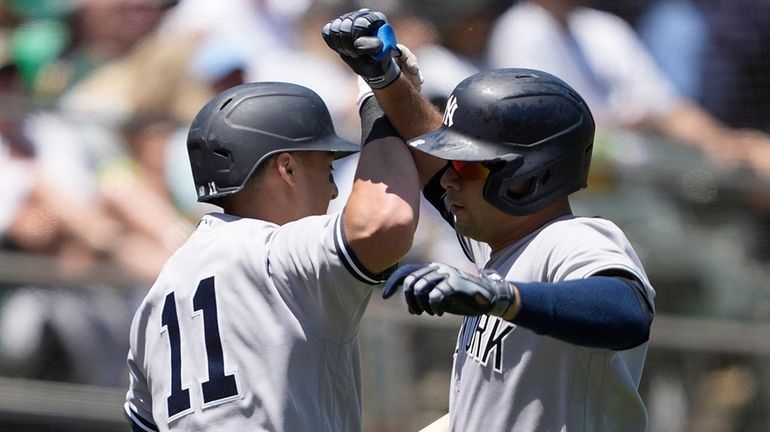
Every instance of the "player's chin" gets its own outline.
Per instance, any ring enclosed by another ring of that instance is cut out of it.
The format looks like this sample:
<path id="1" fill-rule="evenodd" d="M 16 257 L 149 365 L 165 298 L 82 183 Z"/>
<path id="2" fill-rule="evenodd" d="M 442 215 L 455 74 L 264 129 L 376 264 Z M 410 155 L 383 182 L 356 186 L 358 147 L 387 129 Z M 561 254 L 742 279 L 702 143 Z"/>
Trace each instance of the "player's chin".
<path id="1" fill-rule="evenodd" d="M 472 238 L 475 231 L 472 224 L 460 217 L 456 216 L 455 221 L 455 231 L 459 234 L 463 236 Z"/>

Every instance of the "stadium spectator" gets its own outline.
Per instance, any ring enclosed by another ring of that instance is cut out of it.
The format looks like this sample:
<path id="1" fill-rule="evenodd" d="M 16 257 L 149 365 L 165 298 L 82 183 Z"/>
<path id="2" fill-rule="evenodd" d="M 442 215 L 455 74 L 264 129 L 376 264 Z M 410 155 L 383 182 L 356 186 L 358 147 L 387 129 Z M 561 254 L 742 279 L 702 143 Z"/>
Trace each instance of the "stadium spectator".
<path id="1" fill-rule="evenodd" d="M 41 67 L 34 80 L 33 90 L 37 95 L 53 99 L 65 92 L 98 67 L 125 56 L 137 43 L 158 25 L 165 12 L 173 3 L 163 0 L 84 0 L 63 2 L 71 4 L 73 9 L 66 17 L 67 33 L 67 43 L 56 57 Z"/>
<path id="2" fill-rule="evenodd" d="M 770 49 L 770 3 L 766 1 L 744 0 L 692 0 L 700 9 L 708 26 L 710 38 L 703 61 L 703 105 L 718 118 L 735 127 L 758 128 L 770 133 Z"/>
<path id="3" fill-rule="evenodd" d="M 617 126 L 655 131 L 675 141 L 691 145 L 704 152 L 718 165 L 747 166 L 756 170 L 759 174 L 770 177 L 770 154 L 770 137 L 757 130 L 733 129 L 711 115 L 700 106 L 676 93 L 672 85 L 660 71 L 631 26 L 617 16 L 583 6 L 586 0 L 525 0 L 516 3 L 498 19 L 491 35 L 489 50 L 489 61 L 491 67 L 527 67 L 549 71 L 562 77 L 584 96 L 592 107 L 599 127 Z"/>
<path id="4" fill-rule="evenodd" d="M 682 95 L 695 101 L 701 101 L 703 93 L 703 63 L 705 51 L 709 40 L 709 30 L 702 12 L 692 0 L 658 0 L 651 3 L 643 12 L 636 26 L 641 38 L 663 73 L 667 76 Z"/>
<path id="5" fill-rule="evenodd" d="M 647 6 L 638 23 L 639 32 L 661 69 L 684 95 L 699 103 L 708 112 L 731 127 L 755 129 L 770 133 L 770 64 L 767 60 L 770 56 L 770 3 L 747 0 L 658 0 Z M 748 158 L 759 172 L 770 173 L 770 151 L 766 141 L 758 141 L 749 147 Z"/>
<path id="6" fill-rule="evenodd" d="M 131 290 L 117 291 L 103 285 L 97 274 L 106 275 L 123 284 L 143 286 L 154 278 L 168 255 L 172 237 L 157 238 L 120 218 L 94 191 L 88 192 L 88 177 L 70 163 L 78 153 L 77 140 L 71 141 L 77 134 L 42 114 L 29 118 L 17 110 L 4 110 L 0 123 L 0 181 L 4 186 L 0 195 L 3 205 L 0 212 L 0 237 L 4 259 L 22 254 L 26 259 L 14 258 L 13 272 L 4 272 L 1 283 L 4 289 L 0 309 L 0 371 L 17 376 L 65 380 L 104 385 L 118 384 L 126 342 L 124 331 L 130 319 L 130 312 L 137 293 Z M 0 98 L 5 106 L 16 106 L 24 92 L 20 75 L 13 64 L 4 64 L 0 69 Z M 35 138 L 44 138 L 57 145 L 41 146 Z M 47 124 L 49 129 L 35 127 Z"/>
<path id="7" fill-rule="evenodd" d="M 327 2 L 313 2 L 297 19 L 294 34 L 285 38 L 284 44 L 294 48 L 284 50 L 268 49 L 257 51 L 247 57 L 248 65 L 245 78 L 247 82 L 264 81 L 280 81 L 302 85 L 318 93 L 327 104 L 340 135 L 350 139 L 358 139 L 360 134 L 358 113 L 348 102 L 354 98 L 357 90 L 354 78 L 347 69 L 341 66 L 334 54 L 327 49 L 319 35 L 319 30 L 329 17 L 340 14 L 344 9 L 337 5 Z M 263 37 L 274 36 L 274 30 L 266 29 L 269 34 Z M 307 73 L 310 69 L 315 73 Z"/>
<path id="8" fill-rule="evenodd" d="M 46 72 L 61 66 L 65 72 L 74 72 L 70 60 L 87 58 L 78 74 L 66 74 L 50 81 L 67 84 L 46 93 L 54 98 L 67 91 L 56 109 L 12 103 L 2 105 L 15 108 L 4 117 L 1 176 L 6 185 L 18 185 L 3 212 L 3 237 L 5 249 L 45 258 L 53 268 L 30 283 L 22 283 L 7 292 L 0 313 L 0 368 L 22 376 L 71 380 L 89 384 L 120 385 L 127 343 L 124 332 L 136 303 L 172 251 L 192 230 L 192 225 L 177 210 L 154 179 L 156 156 L 152 153 L 165 133 L 159 126 L 167 119 L 165 108 L 173 104 L 158 104 L 146 95 L 169 86 L 166 80 L 178 76 L 163 69 L 175 72 L 173 51 L 184 52 L 182 45 L 171 46 L 153 59 L 167 58 L 153 69 L 134 59 L 149 43 L 140 42 L 149 37 L 169 3 L 153 0 L 85 0 L 72 17 L 79 36 Z M 98 82 L 97 75 L 113 69 L 139 74 L 142 84 L 130 89 L 132 106 L 113 95 L 127 88 L 126 81 L 115 79 L 103 87 L 89 83 Z M 21 88 L 6 83 L 5 102 L 21 96 Z M 134 69 L 118 67 L 126 62 L 136 65 Z M 48 79 L 42 71 L 38 79 Z"/>
<path id="9" fill-rule="evenodd" d="M 207 0 L 182 0 L 164 19 L 160 29 L 162 34 L 174 37 L 179 35 L 202 34 L 225 41 L 243 57 L 260 56 L 295 44 L 302 33 L 297 31 L 297 22 L 311 3 L 331 3 L 326 1 L 312 2 L 308 0 L 218 0 L 214 2 Z"/>

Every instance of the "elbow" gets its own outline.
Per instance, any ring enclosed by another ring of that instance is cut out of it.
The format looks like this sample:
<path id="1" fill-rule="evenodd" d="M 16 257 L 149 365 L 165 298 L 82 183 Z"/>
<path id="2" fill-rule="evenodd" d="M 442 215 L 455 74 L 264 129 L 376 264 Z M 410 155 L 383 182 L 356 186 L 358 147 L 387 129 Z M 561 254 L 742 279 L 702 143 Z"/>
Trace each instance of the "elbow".
<path id="1" fill-rule="evenodd" d="M 412 246 L 414 237 L 417 227 L 418 218 L 416 213 L 411 208 L 403 207 L 389 210 L 381 216 L 379 223 L 374 223 L 369 235 L 370 241 L 374 244 L 380 245 L 380 249 L 386 254 L 393 258 L 394 262 L 399 260 L 408 253 Z"/>
<path id="2" fill-rule="evenodd" d="M 415 229 L 407 225 L 390 226 L 389 228 L 373 238 L 373 242 L 380 245 L 380 249 L 383 254 L 383 258 L 393 262 L 394 264 L 401 260 L 410 250 L 413 244 Z"/>
<path id="3" fill-rule="evenodd" d="M 620 351 L 635 348 L 649 341 L 651 333 L 652 319 L 651 315 L 642 314 L 642 315 L 625 323 L 620 330 L 619 333 L 623 335 L 622 340 L 619 340 L 617 345 L 612 349 Z"/>
<path id="4" fill-rule="evenodd" d="M 640 326 L 629 336 L 628 341 L 628 346 L 621 349 L 631 349 L 639 346 L 649 341 L 650 335 L 650 326 Z"/>
<path id="5" fill-rule="evenodd" d="M 345 222 L 345 232 L 348 242 L 357 249 L 368 255 L 375 255 L 378 262 L 396 264 L 411 248 L 417 227 L 418 217 L 417 211 L 410 206 L 388 205 L 382 205 L 377 209 L 359 217 L 346 213 Z"/>
<path id="6" fill-rule="evenodd" d="M 630 292 L 635 294 L 635 302 L 631 300 L 623 310 L 618 320 L 619 324 L 618 330 L 623 336 L 623 340 L 619 347 L 615 348 L 617 350 L 625 350 L 634 348 L 643 344 L 649 341 L 651 334 L 651 329 L 654 316 L 654 309 L 651 302 L 642 296 L 644 289 L 640 284 Z"/>

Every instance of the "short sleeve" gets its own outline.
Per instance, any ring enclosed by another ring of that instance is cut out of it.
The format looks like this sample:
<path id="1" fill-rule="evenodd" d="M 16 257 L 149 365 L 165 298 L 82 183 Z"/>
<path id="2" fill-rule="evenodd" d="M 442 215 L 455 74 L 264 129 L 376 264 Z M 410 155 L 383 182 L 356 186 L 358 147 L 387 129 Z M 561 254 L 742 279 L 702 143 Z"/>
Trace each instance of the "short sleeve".
<path id="1" fill-rule="evenodd" d="M 598 218 L 578 218 L 564 223 L 556 223 L 548 227 L 541 238 L 544 242 L 539 246 L 540 250 L 551 250 L 546 263 L 547 280 L 555 282 L 582 279 L 607 270 L 622 270 L 636 276 L 645 286 L 648 299 L 652 303 L 654 291 L 637 255 L 622 231 L 612 222 Z"/>
<path id="2" fill-rule="evenodd" d="M 364 268 L 347 242 L 342 227 L 342 213 L 331 215 L 307 217 L 276 228 L 267 242 L 267 273 L 286 303 L 302 321 L 314 323 L 313 329 L 324 337 L 336 339 L 354 334 L 374 286 L 386 278 L 388 274 L 373 274 Z"/>

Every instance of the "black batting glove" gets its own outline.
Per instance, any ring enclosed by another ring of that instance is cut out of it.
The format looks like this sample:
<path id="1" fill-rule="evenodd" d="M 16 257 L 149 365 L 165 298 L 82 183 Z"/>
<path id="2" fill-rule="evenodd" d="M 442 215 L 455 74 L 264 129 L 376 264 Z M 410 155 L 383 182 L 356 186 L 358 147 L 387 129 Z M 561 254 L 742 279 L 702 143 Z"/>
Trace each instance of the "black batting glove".
<path id="1" fill-rule="evenodd" d="M 327 45 L 339 54 L 343 61 L 347 63 L 355 73 L 361 76 L 372 89 L 382 89 L 397 79 L 400 74 L 400 69 L 392 57 L 399 54 L 395 33 L 383 13 L 364 8 L 341 16 L 327 23 L 322 30 L 322 35 Z"/>
<path id="2" fill-rule="evenodd" d="M 419 315 L 424 311 L 431 315 L 441 315 L 447 313 L 470 316 L 488 314 L 502 317 L 515 301 L 514 286 L 495 273 L 485 273 L 480 276 L 472 275 L 441 263 L 431 263 L 429 264 L 411 264 L 403 266 L 394 272 L 387 281 L 383 289 L 382 296 L 387 299 L 402 287 L 410 313 Z"/>

